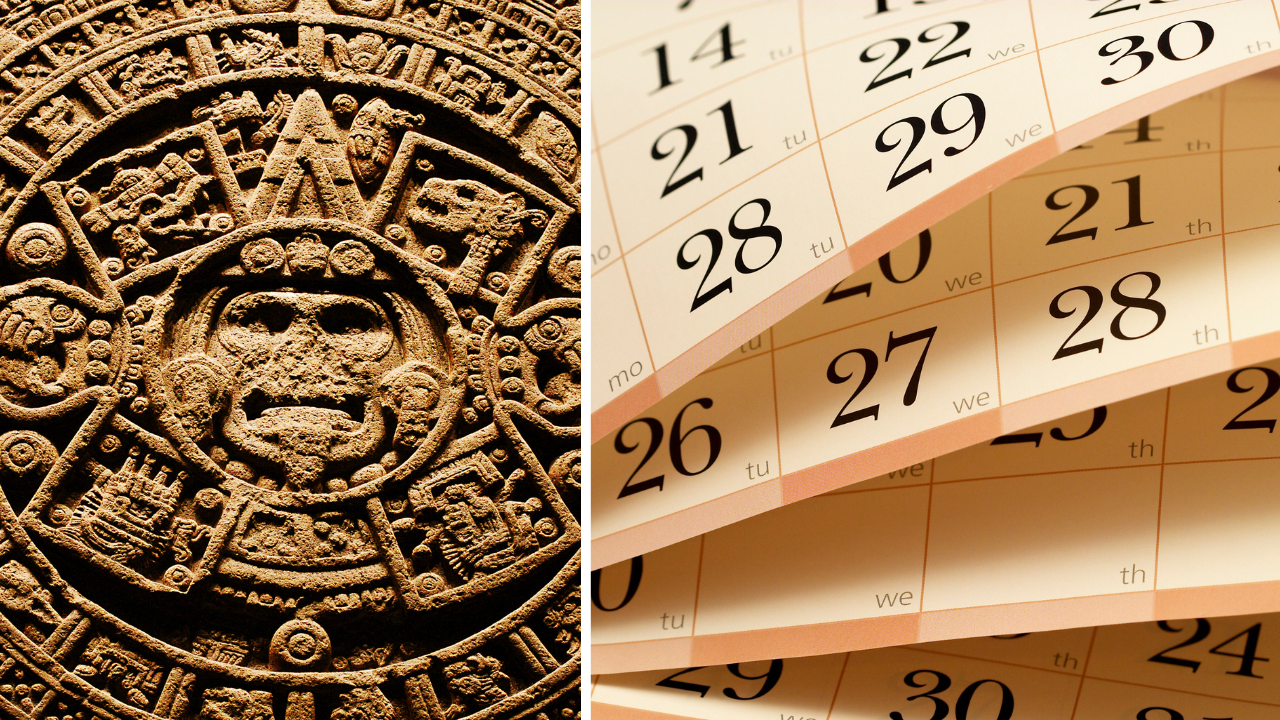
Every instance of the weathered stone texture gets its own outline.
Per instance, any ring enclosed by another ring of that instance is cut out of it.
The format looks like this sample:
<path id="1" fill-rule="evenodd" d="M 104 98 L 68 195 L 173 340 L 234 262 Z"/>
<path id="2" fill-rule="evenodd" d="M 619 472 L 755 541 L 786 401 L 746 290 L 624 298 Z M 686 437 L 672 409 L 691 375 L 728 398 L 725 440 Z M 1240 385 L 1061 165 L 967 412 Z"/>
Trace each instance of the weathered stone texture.
<path id="1" fill-rule="evenodd" d="M 151 718 L 210 720 L 577 719 L 580 705 L 580 304 L 579 9 L 573 0 L 0 0 L 0 610 L 0 716 L 36 720 Z"/>

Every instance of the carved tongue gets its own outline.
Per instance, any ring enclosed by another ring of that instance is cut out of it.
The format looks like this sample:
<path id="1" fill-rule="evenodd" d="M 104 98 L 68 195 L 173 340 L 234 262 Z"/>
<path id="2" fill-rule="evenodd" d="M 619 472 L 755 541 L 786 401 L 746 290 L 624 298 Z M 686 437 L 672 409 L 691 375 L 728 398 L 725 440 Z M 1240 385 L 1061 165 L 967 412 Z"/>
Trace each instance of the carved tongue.
<path id="1" fill-rule="evenodd" d="M 260 431 L 266 431 L 278 438 L 288 485 L 296 489 L 309 489 L 320 482 L 334 447 L 349 439 L 349 433 L 359 429 L 360 423 L 353 421 L 348 413 L 336 409 L 307 406 L 287 406 L 266 409 L 254 423 Z"/>
<path id="2" fill-rule="evenodd" d="M 347 433 L 357 430 L 361 424 L 352 419 L 349 413 L 338 409 L 309 406 L 285 406 L 265 409 L 253 424 L 272 426 L 278 432 L 284 432 L 290 427 L 313 432 L 329 430 Z"/>

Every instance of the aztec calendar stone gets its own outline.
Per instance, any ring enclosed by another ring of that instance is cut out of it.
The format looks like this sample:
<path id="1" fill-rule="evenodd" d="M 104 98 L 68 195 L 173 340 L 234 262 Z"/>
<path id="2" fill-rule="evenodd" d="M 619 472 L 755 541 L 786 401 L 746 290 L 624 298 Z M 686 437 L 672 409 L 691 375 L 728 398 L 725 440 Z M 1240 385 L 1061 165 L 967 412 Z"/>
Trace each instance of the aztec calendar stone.
<path id="1" fill-rule="evenodd" d="M 26 720 L 460 720 L 464 718 L 577 719 L 580 707 L 580 48 L 580 8 L 569 0 L 0 0 L 0 713 Z"/>

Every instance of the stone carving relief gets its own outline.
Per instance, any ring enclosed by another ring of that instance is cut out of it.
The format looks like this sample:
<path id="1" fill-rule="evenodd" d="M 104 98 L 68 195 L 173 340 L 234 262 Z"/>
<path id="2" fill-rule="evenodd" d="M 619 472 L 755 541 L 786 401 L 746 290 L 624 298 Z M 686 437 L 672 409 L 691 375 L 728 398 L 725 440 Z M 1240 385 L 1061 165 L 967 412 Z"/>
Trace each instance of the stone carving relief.
<path id="1" fill-rule="evenodd" d="M 578 578 L 581 395 L 579 70 L 580 14 L 575 0 L 0 0 L 0 587 L 0 717 L 28 720 L 442 720 L 579 717 L 581 636 Z"/>

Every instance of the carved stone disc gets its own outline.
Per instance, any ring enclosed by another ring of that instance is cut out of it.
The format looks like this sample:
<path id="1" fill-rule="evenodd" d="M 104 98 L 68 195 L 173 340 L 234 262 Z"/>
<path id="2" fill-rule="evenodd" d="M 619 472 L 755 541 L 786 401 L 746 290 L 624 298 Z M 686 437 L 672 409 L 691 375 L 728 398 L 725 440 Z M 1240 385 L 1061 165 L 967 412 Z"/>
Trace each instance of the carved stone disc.
<path id="1" fill-rule="evenodd" d="M 579 8 L 574 0 L 0 0 L 0 627 L 0 716 L 29 719 L 352 720 L 579 717 L 580 607 L 578 572 L 580 481 Z"/>

